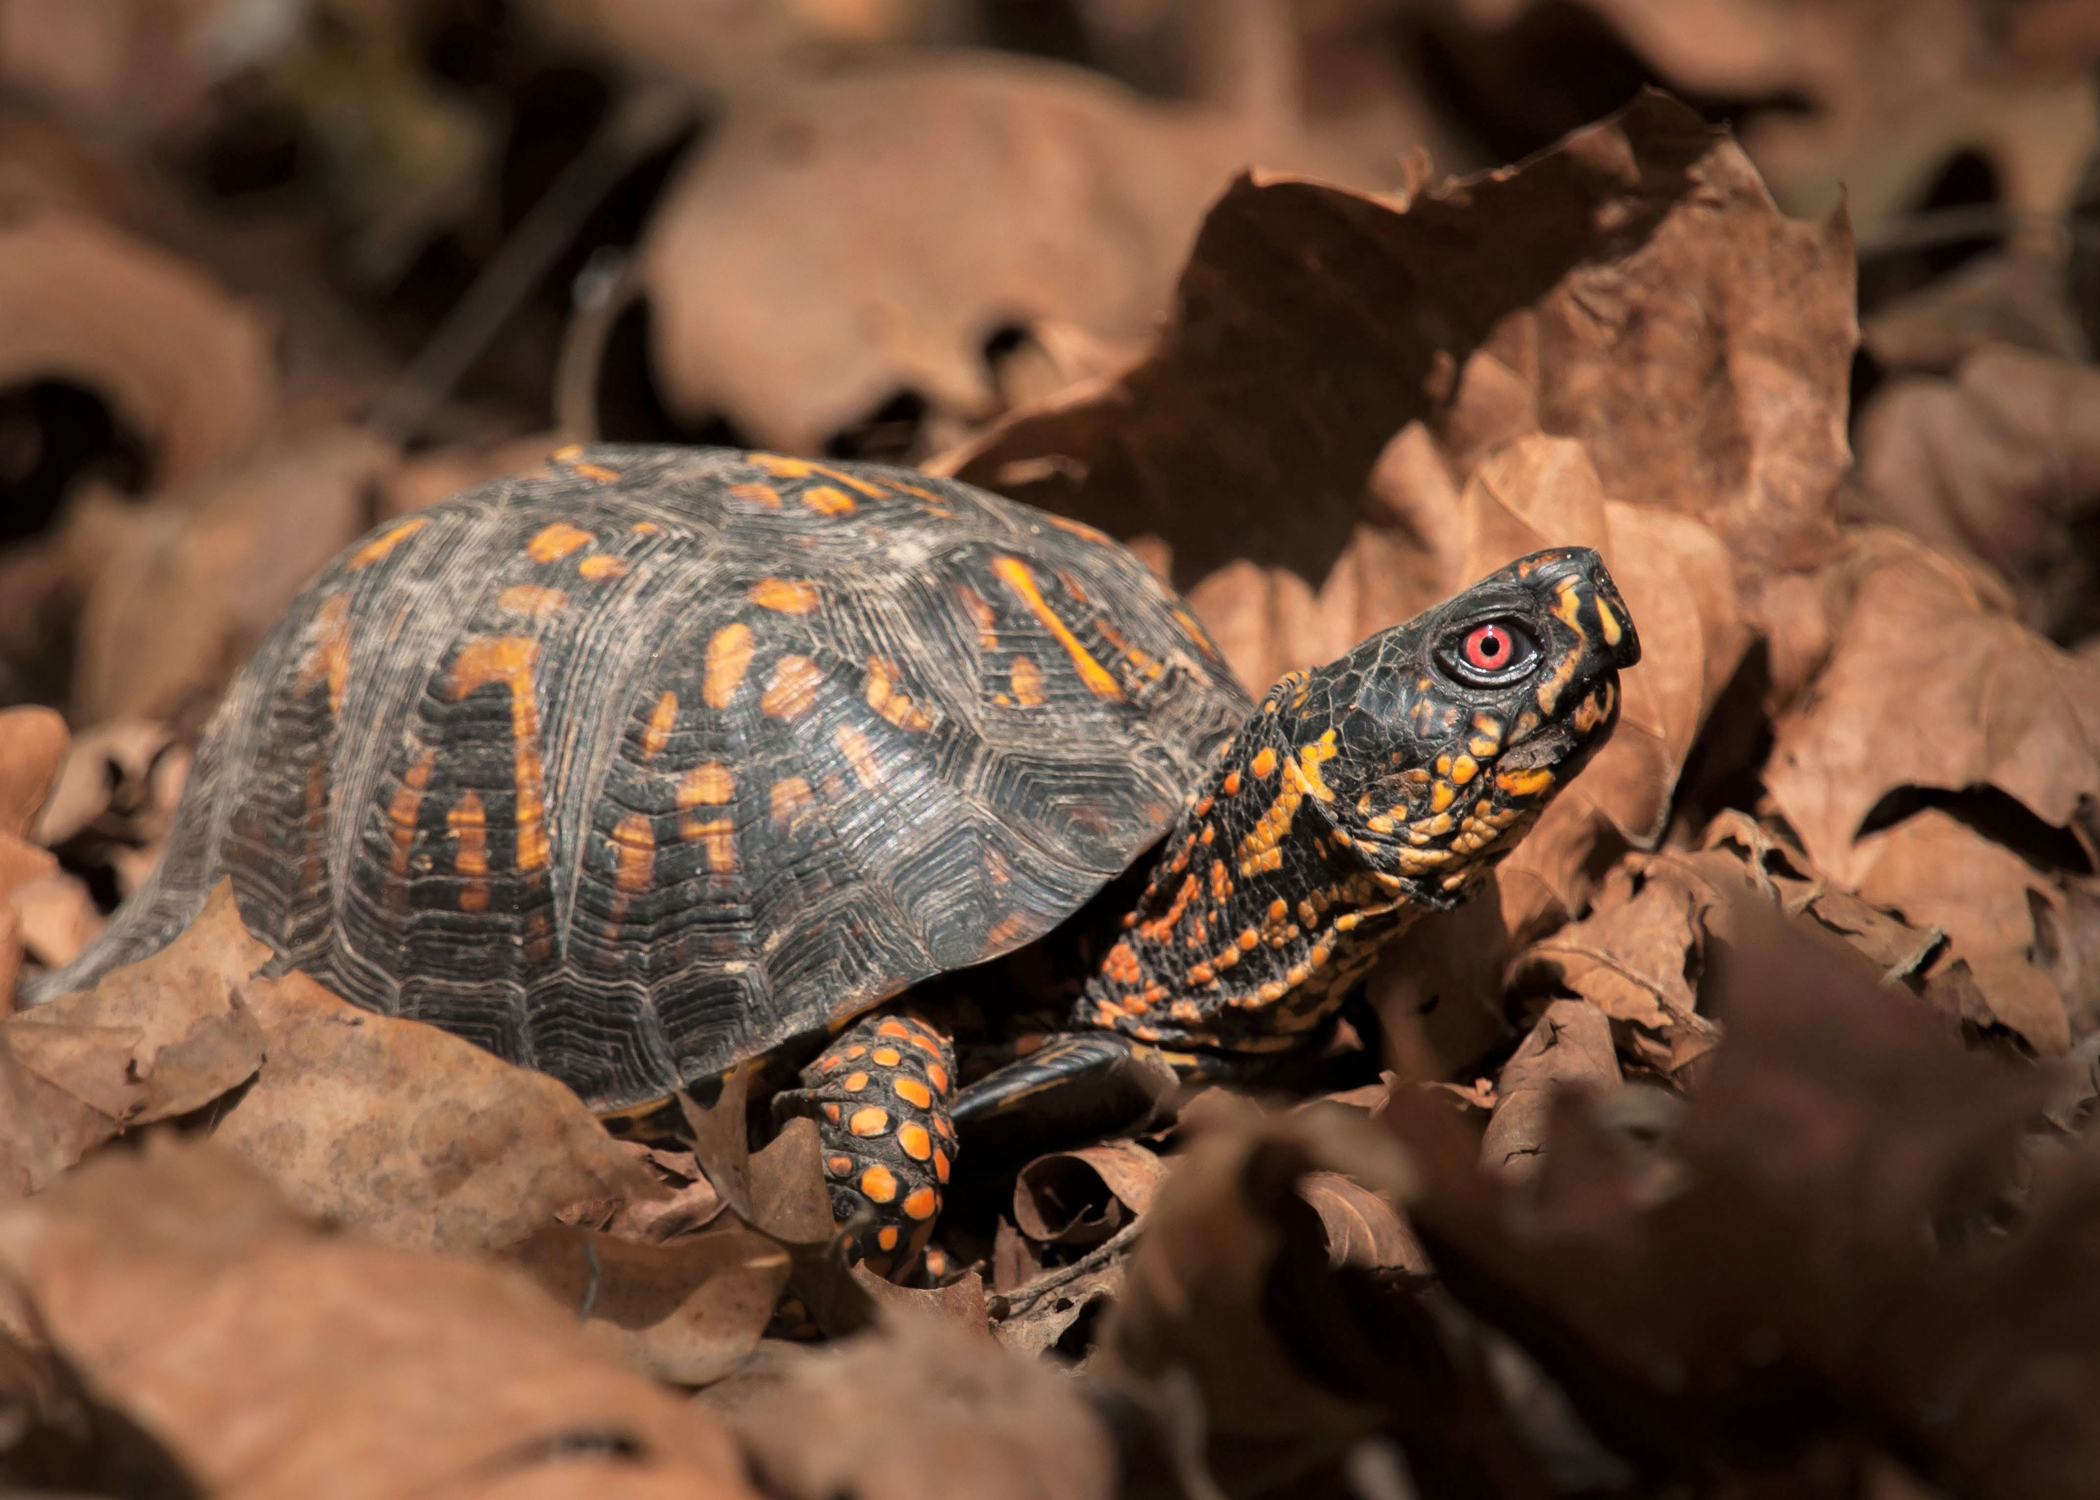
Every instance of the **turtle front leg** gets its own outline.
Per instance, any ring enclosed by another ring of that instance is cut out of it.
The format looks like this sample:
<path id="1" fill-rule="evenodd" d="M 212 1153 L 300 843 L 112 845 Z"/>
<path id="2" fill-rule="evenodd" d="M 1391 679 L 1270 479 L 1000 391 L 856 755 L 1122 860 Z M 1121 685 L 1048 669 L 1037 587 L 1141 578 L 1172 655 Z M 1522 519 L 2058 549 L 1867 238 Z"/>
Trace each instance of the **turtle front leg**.
<path id="1" fill-rule="evenodd" d="M 803 1087 L 776 1096 L 776 1115 L 810 1115 L 817 1124 L 835 1221 L 848 1240 L 849 1254 L 877 1275 L 896 1276 L 908 1270 L 927 1248 L 956 1153 L 956 1134 L 949 1107 L 956 1067 L 952 1045 L 943 1034 L 918 1019 L 883 1013 L 866 1018 L 837 1037 L 800 1076 Z"/>

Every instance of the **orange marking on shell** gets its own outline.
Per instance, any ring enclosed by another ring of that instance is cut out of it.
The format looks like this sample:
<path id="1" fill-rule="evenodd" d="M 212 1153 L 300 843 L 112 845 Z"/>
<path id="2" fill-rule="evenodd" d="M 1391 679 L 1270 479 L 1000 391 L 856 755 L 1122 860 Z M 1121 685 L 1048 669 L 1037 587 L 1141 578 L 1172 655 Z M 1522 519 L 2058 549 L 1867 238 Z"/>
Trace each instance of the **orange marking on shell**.
<path id="1" fill-rule="evenodd" d="M 905 1154 L 917 1160 L 926 1160 L 930 1158 L 933 1148 L 931 1137 L 925 1127 L 916 1123 L 907 1123 L 896 1132 L 898 1141 Z"/>
<path id="2" fill-rule="evenodd" d="M 782 502 L 778 489 L 764 483 L 746 482 L 729 486 L 727 493 L 730 497 L 770 509 L 779 509 Z"/>
<path id="3" fill-rule="evenodd" d="M 931 718 L 906 695 L 896 690 L 898 671 L 895 664 L 871 656 L 868 660 L 869 675 L 865 695 L 868 705 L 889 722 L 900 728 L 912 731 L 922 731 L 931 727 Z"/>
<path id="4" fill-rule="evenodd" d="M 1260 943 L 1259 935 L 1254 927 L 1247 927 L 1240 935 L 1236 942 L 1241 950 L 1251 951 Z"/>
<path id="5" fill-rule="evenodd" d="M 915 1220 L 929 1220 L 939 1209 L 939 1195 L 933 1187 L 927 1186 L 916 1190 L 904 1200 L 901 1206 L 906 1215 Z"/>
<path id="6" fill-rule="evenodd" d="M 932 1103 L 932 1091 L 923 1083 L 909 1077 L 896 1079 L 892 1085 L 893 1092 L 899 1097 L 920 1108 L 930 1108 Z"/>
<path id="7" fill-rule="evenodd" d="M 549 563 L 560 560 L 593 542 L 593 535 L 566 522 L 555 522 L 544 528 L 530 539 L 526 547 L 527 554 L 536 562 Z"/>
<path id="8" fill-rule="evenodd" d="M 822 681 L 821 672 L 813 660 L 803 656 L 792 654 L 779 658 L 760 703 L 761 711 L 768 716 L 787 719 L 798 717 L 813 705 L 817 686 Z"/>
<path id="9" fill-rule="evenodd" d="M 1125 696 L 1117 681 L 1087 650 L 1070 628 L 1052 610 L 1042 594 L 1030 569 L 1018 558 L 1001 555 L 992 561 L 993 570 L 1022 601 L 1067 652 L 1082 680 L 1092 692 L 1105 699 L 1120 700 Z"/>
<path id="10" fill-rule="evenodd" d="M 901 1238 L 898 1226 L 885 1226 L 877 1232 L 877 1242 L 882 1250 L 891 1252 L 895 1251 Z"/>
<path id="11" fill-rule="evenodd" d="M 857 1059 L 866 1055 L 868 1050 L 865 1045 L 856 1044 L 847 1048 L 845 1055 L 849 1060 Z"/>
<path id="12" fill-rule="evenodd" d="M 1096 544 L 1113 547 L 1117 544 L 1108 536 L 1094 527 L 1072 519 L 1052 514 L 1048 518 L 1051 523 L 1059 528 Z"/>
<path id="13" fill-rule="evenodd" d="M 888 1127 L 889 1116 L 886 1109 L 870 1106 L 857 1110 L 847 1123 L 851 1134 L 862 1137 L 870 1137 L 882 1134 Z"/>
<path id="14" fill-rule="evenodd" d="M 828 1103 L 823 1105 L 823 1110 L 828 1120 L 835 1124 L 839 1122 L 841 1117 L 841 1107 L 835 1103 Z"/>
<path id="15" fill-rule="evenodd" d="M 748 626 L 739 621 L 722 628 L 711 637 L 705 656 L 703 697 L 710 707 L 721 709 L 727 707 L 748 670 L 754 650 L 753 635 Z"/>
<path id="16" fill-rule="evenodd" d="M 613 556 L 600 554 L 584 558 L 578 565 L 578 574 L 587 581 L 598 582 L 625 576 L 629 570 L 629 565 L 623 560 Z"/>
<path id="17" fill-rule="evenodd" d="M 948 1154 L 943 1150 L 937 1147 L 933 1153 L 933 1163 L 937 1178 L 941 1183 L 945 1184 L 950 1180 L 951 1164 Z"/>
<path id="18" fill-rule="evenodd" d="M 797 818 L 815 806 L 810 784 L 802 777 L 791 777 L 775 783 L 771 789 L 771 816 L 776 826 L 791 827 Z"/>
<path id="19" fill-rule="evenodd" d="M 999 920 L 986 932 L 985 951 L 1003 947 L 1021 937 L 1028 931 L 1029 919 L 1024 913 L 1014 913 Z"/>
<path id="20" fill-rule="evenodd" d="M 885 1166 L 877 1164 L 867 1168 L 861 1176 L 859 1186 L 862 1193 L 873 1202 L 887 1204 L 895 1199 L 898 1185 L 894 1174 Z M 855 1121 L 861 1117 L 856 1114 Z"/>
<path id="21" fill-rule="evenodd" d="M 753 585 L 749 592 L 749 598 L 761 607 L 778 612 L 799 615 L 814 611 L 820 601 L 817 589 L 809 582 L 768 577 Z"/>
<path id="22" fill-rule="evenodd" d="M 527 637 L 500 637 L 472 640 L 462 648 L 454 662 L 446 687 L 452 701 L 459 701 L 489 683 L 503 683 L 510 695 L 514 753 L 515 837 L 517 867 L 526 871 L 544 868 L 549 862 L 549 843 L 545 820 L 544 774 L 538 741 L 539 722 L 533 674 L 539 655 L 539 642 Z"/>
<path id="23" fill-rule="evenodd" d="M 875 1049 L 872 1055 L 872 1061 L 879 1066 L 893 1068 L 901 1064 L 901 1055 L 895 1047 L 882 1046 Z"/>
<path id="24" fill-rule="evenodd" d="M 687 819 L 681 821 L 680 834 L 683 839 L 700 841 L 703 845 L 703 853 L 711 873 L 717 875 L 733 874 L 739 869 L 735 824 L 731 819 L 720 818 L 703 822 Z"/>
<path id="25" fill-rule="evenodd" d="M 927 1077 L 932 1087 L 936 1092 L 945 1094 L 950 1086 L 949 1076 L 945 1068 L 938 1062 L 929 1062 L 926 1066 Z"/>
<path id="26" fill-rule="evenodd" d="M 834 516 L 849 514 L 858 508 L 854 499 L 843 490 L 832 485 L 820 485 L 805 489 L 798 496 L 805 506 L 821 515 Z"/>
<path id="27" fill-rule="evenodd" d="M 842 1155 L 828 1157 L 825 1164 L 827 1173 L 832 1176 L 843 1177 L 850 1174 L 852 1165 L 851 1158 Z"/>
<path id="28" fill-rule="evenodd" d="M 869 743 L 865 736 L 851 726 L 841 725 L 834 731 L 835 744 L 848 761 L 857 779 L 865 790 L 874 790 L 881 782 L 880 770 Z"/>
<path id="29" fill-rule="evenodd" d="M 453 862 L 454 873 L 467 879 L 459 898 L 460 911 L 485 911 L 490 894 L 484 877 L 488 874 L 486 816 L 483 802 L 476 792 L 469 790 L 462 795 L 458 804 L 447 813 L 448 826 L 457 844 Z"/>
<path id="30" fill-rule="evenodd" d="M 940 1042 L 936 1037 L 914 1033 L 908 1040 L 912 1044 L 936 1058 L 941 1057 L 942 1047 Z M 937 1086 L 945 1088 L 945 1084 Z"/>
<path id="31" fill-rule="evenodd" d="M 1269 920 L 1281 923 L 1287 917 L 1289 908 L 1286 902 L 1280 898 L 1273 899 L 1268 909 Z"/>
<path id="32" fill-rule="evenodd" d="M 568 595 L 561 590 L 528 584 L 519 584 L 507 587 L 499 593 L 497 601 L 499 609 L 533 618 L 546 618 L 558 613 L 568 603 Z"/>
<path id="33" fill-rule="evenodd" d="M 627 814 L 615 827 L 610 837 L 615 853 L 615 887 L 621 893 L 631 895 L 646 892 L 652 883 L 655 846 L 653 830 L 648 816 L 639 812 Z"/>
<path id="34" fill-rule="evenodd" d="M 735 793 L 733 774 L 727 766 L 718 762 L 707 762 L 694 766 L 682 779 L 676 794 L 677 805 L 683 810 L 704 806 L 720 806 L 733 802 Z"/>
<path id="35" fill-rule="evenodd" d="M 652 758 L 664 749 L 676 725 L 679 705 L 675 691 L 666 690 L 659 697 L 641 739 L 641 752 L 644 760 Z"/>
<path id="36" fill-rule="evenodd" d="M 578 462 L 573 464 L 574 472 L 582 476 L 605 484 L 616 481 L 621 477 L 617 471 L 599 464 L 587 462 Z"/>
<path id="37" fill-rule="evenodd" d="M 1045 701 L 1040 670 L 1032 660 L 1025 655 L 1015 657 L 1011 668 L 1010 679 L 1014 700 L 1025 707 L 1037 706 Z"/>
<path id="38" fill-rule="evenodd" d="M 1278 759 L 1273 748 L 1265 747 L 1251 760 L 1249 769 L 1259 778 L 1265 779 L 1274 773 Z"/>
<path id="39" fill-rule="evenodd" d="M 393 852 L 388 866 L 393 875 L 406 878 L 412 850 L 417 831 L 417 819 L 421 801 L 434 768 L 437 754 L 436 749 L 426 749 L 406 770 L 390 801 L 387 815 Z"/>
<path id="40" fill-rule="evenodd" d="M 349 654 L 351 634 L 349 619 L 350 597 L 346 594 L 335 594 L 325 600 L 316 614 L 314 646 L 300 674 L 300 682 L 307 687 L 326 682 L 330 714 L 339 713 L 350 666 Z"/>
<path id="41" fill-rule="evenodd" d="M 967 584 L 958 584 L 956 594 L 976 626 L 981 647 L 988 651 L 996 651 L 1000 645 L 996 631 L 996 614 L 986 600 Z"/>
<path id="42" fill-rule="evenodd" d="M 1243 782 L 1239 770 L 1233 770 L 1226 775 L 1222 782 L 1221 789 L 1226 796 L 1237 796 Z"/>
<path id="43" fill-rule="evenodd" d="M 870 1075 L 864 1071 L 855 1071 L 847 1076 L 842 1083 L 843 1088 L 851 1092 L 859 1092 L 867 1086 L 870 1080 Z"/>
<path id="44" fill-rule="evenodd" d="M 404 520 L 366 542 L 352 554 L 345 565 L 347 571 L 357 571 L 383 560 L 403 542 L 429 524 L 430 518 L 426 516 L 415 516 Z"/>

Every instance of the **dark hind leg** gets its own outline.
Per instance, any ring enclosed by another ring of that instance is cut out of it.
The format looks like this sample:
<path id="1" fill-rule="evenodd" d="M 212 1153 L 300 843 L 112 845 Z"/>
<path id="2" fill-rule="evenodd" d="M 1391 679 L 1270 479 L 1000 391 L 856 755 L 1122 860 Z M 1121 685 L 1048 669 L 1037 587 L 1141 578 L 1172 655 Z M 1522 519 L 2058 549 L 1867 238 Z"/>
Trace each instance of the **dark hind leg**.
<path id="1" fill-rule="evenodd" d="M 1106 1030 L 1050 1034 L 1033 1051 L 992 1071 L 960 1093 L 952 1117 L 974 1151 L 1000 1157 L 1055 1148 L 1137 1127 L 1152 1119 L 1183 1071 L 1202 1074 L 1197 1059 L 1177 1056 Z"/>
<path id="2" fill-rule="evenodd" d="M 956 1135 L 949 1111 L 956 1065 L 950 1040 L 925 1022 L 897 1015 L 869 1016 L 836 1038 L 800 1076 L 803 1087 L 775 1097 L 776 1115 L 808 1114 L 818 1126 L 834 1218 L 849 1241 L 849 1253 L 878 1275 L 896 1276 L 908 1271 L 927 1247 L 956 1153 Z"/>

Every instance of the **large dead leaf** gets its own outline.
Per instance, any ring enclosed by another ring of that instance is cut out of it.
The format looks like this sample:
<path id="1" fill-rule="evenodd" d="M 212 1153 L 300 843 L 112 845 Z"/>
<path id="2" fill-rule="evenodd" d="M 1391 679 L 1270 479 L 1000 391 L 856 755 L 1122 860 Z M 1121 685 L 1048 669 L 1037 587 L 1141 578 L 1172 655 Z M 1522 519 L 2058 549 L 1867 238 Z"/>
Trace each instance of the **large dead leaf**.
<path id="1" fill-rule="evenodd" d="M 1005 405 L 985 346 L 1000 330 L 1066 324 L 1108 351 L 1150 333 L 1207 202 L 1252 157 L 1307 163 L 1304 144 L 1265 136 L 1258 123 L 1220 111 L 1148 102 L 1095 74 L 982 52 L 918 60 L 768 91 L 730 112 L 668 192 L 639 249 L 638 274 L 649 295 L 655 370 L 671 406 L 689 417 L 724 415 L 754 443 L 810 453 L 906 392 L 920 397 L 950 440 Z"/>
<path id="2" fill-rule="evenodd" d="M 2079 71 L 2093 53 L 2093 33 L 2080 0 L 2035 0 L 2005 8 L 1969 0 L 1578 0 L 1612 26 L 1667 84 L 1695 94 L 1763 103 L 1743 124 L 1745 147 L 1788 202 L 1824 207 L 1842 194 L 1850 199 L 1864 232 L 1877 232 L 1927 197 L 1935 173 L 1960 150 L 1988 158 L 2007 206 L 2031 215 L 2055 215 L 2067 205 L 2100 121 Z M 1528 10 L 1545 9 L 1537 0 L 1464 0 L 1461 12 L 1478 25 L 1500 29 Z"/>
<path id="3" fill-rule="evenodd" d="M 317 1231 L 275 1198 L 264 1183 L 216 1148 L 188 1145 L 97 1160 L 50 1194 L 0 1210 L 0 1268 L 32 1298 L 35 1319 L 57 1354 L 175 1458 L 202 1492 L 230 1500 L 295 1495 L 351 1500 L 410 1494 L 450 1497 L 750 1496 L 734 1446 L 721 1423 L 615 1364 L 566 1311 L 514 1272 Z"/>
<path id="4" fill-rule="evenodd" d="M 518 1241 L 551 1223 L 556 1210 L 582 1199 L 662 1194 L 654 1179 L 618 1146 L 572 1092 L 549 1076 L 513 1066 L 431 1025 L 360 1011 L 296 970 L 281 979 L 245 981 L 235 992 L 267 1036 L 268 1058 L 254 1084 L 220 1114 L 213 1138 L 259 1170 L 299 1209 L 400 1245 L 459 1250 L 495 1248 Z"/>
<path id="5" fill-rule="evenodd" d="M 2040 631 L 2075 625 L 2088 632 L 2100 624 L 2092 602 L 2097 582 L 2070 528 L 2093 512 L 2100 489 L 2100 370 L 2059 358 L 2007 348 L 1987 348 L 1965 358 L 1951 379 L 1900 379 L 1877 393 L 1859 422 L 1860 474 L 1847 508 L 1860 517 L 1902 527 L 1944 554 L 1985 563 L 2016 588 L 2025 620 Z"/>
<path id="6" fill-rule="evenodd" d="M 2092 1216 L 2100 1202 L 2092 1144 L 2030 1157 L 2033 1187 L 2016 1214 L 1999 1217 L 2021 1168 L 2020 1130 L 2040 1114 L 2059 1078 L 1964 1052 L 1940 1017 L 1853 956 L 1762 907 L 1741 910 L 1717 1002 L 1729 1032 L 1661 1145 L 1662 1160 L 1646 1159 L 1573 1098 L 1556 1111 L 1543 1166 L 1527 1188 L 1512 1193 L 1473 1165 L 1469 1139 L 1431 1106 L 1407 1110 L 1404 1123 L 1429 1179 L 1412 1212 L 1452 1293 L 1502 1326 L 1556 1376 L 1601 1439 L 1639 1463 L 1659 1489 L 1739 1464 L 1757 1470 L 1771 1493 L 1845 1494 L 1846 1451 L 1888 1447 L 1948 1496 L 2091 1494 L 2100 1434 L 2093 1424 Z"/>
<path id="7" fill-rule="evenodd" d="M 1818 868 L 1857 890 L 1871 857 L 1856 841 L 1868 813 L 1897 787 L 1922 787 L 1954 792 L 1977 786 L 1996 786 L 2047 824 L 2069 829 L 2082 799 L 2100 799 L 2100 669 L 2064 652 L 1988 605 L 1959 567 L 1899 541 L 1865 552 L 1853 607 L 1837 638 L 1829 663 L 1805 702 L 1782 720 L 1764 778 L 1773 798 Z"/>
<path id="8" fill-rule="evenodd" d="M 1412 1170 L 1382 1129 L 1346 1109 L 1309 1109 L 1285 1116 L 1267 1116 L 1245 1101 L 1214 1092 L 1184 1116 L 1199 1132 L 1175 1164 L 1152 1209 L 1088 1371 L 1117 1384 L 1168 1429 L 1167 1441 L 1200 1455 L 1226 1495 L 1270 1494 L 1338 1459 L 1353 1443 L 1385 1427 L 1407 1440 L 1435 1430 L 1439 1437 L 1407 1452 L 1421 1493 L 1523 1494 L 1528 1461 L 1491 1400 L 1483 1402 L 1475 1371 L 1457 1366 L 1428 1315 L 1388 1276 L 1369 1270 L 1350 1253 L 1352 1234 L 1336 1222 L 1337 1203 L 1318 1210 L 1306 1200 L 1324 1192 L 1327 1172 L 1336 1172 L 1390 1206 L 1411 1193 Z M 1408 1270 L 1408 1252 L 1395 1242 L 1393 1258 Z"/>
<path id="9" fill-rule="evenodd" d="M 51 213 L 0 226 L 0 385 L 60 379 L 100 393 L 153 446 L 156 480 L 178 485 L 238 456 L 257 438 L 273 404 L 275 375 L 266 327 L 256 315 L 167 253 L 90 220 Z"/>
<path id="10" fill-rule="evenodd" d="M 10 1107 L 0 1114 L 0 1189 L 10 1193 L 40 1190 L 89 1150 L 125 1129 L 192 1113 L 256 1075 L 268 1044 L 254 1014 L 236 998 L 236 987 L 272 956 L 242 928 L 228 887 L 221 886 L 195 924 L 159 955 L 108 973 L 94 989 L 24 1011 L 0 1024 L 0 1089 Z"/>
<path id="11" fill-rule="evenodd" d="M 588 1329 L 633 1368 L 667 1382 L 701 1386 L 729 1372 L 754 1348 L 772 1317 L 791 1270 L 789 1251 L 761 1234 L 733 1225 L 656 1242 L 644 1242 L 553 1224 L 513 1249 L 510 1256 L 562 1305 L 578 1309 Z"/>
<path id="12" fill-rule="evenodd" d="M 995 1496 L 1048 1500 L 1106 1500 L 1117 1493 L 1117 1454 L 1107 1428 L 1071 1379 L 947 1321 L 926 1315 L 891 1312 L 876 1328 L 824 1351 L 785 1361 L 717 1395 L 766 1491 L 785 1500 L 827 1500 L 848 1493 L 870 1500 Z"/>
<path id="13" fill-rule="evenodd" d="M 1481 1164 L 1488 1171 L 1517 1181 L 1536 1174 L 1556 1099 L 1562 1089 L 1602 1090 L 1621 1081 L 1605 1009 L 1578 1002 L 1560 1001 L 1548 1006 L 1502 1072 L 1496 1088 L 1496 1105 L 1480 1147 Z"/>
<path id="14" fill-rule="evenodd" d="M 1174 318 L 1147 361 L 1111 386 L 1020 418 L 944 464 L 965 478 L 1127 536 L 1152 533 L 1171 549 L 1173 579 L 1202 603 L 1202 581 L 1240 558 L 1271 568 L 1285 637 L 1233 660 L 1250 683 L 1324 655 L 1409 615 L 1459 583 L 1460 548 L 1439 528 L 1438 514 L 1494 447 L 1539 431 L 1581 440 L 1611 499 L 1665 505 L 1703 521 L 1730 543 L 1740 583 L 1820 542 L 1846 454 L 1840 414 L 1852 344 L 1850 241 L 1842 225 L 1798 225 L 1779 216 L 1741 152 L 1679 105 L 1654 95 L 1528 162 L 1397 201 L 1369 198 L 1306 181 L 1243 178 L 1210 213 L 1182 279 Z M 1230 649 L 1234 622 L 1210 619 Z M 1433 442 L 1405 435 L 1418 420 Z M 1446 565 L 1424 571 L 1424 550 Z"/>

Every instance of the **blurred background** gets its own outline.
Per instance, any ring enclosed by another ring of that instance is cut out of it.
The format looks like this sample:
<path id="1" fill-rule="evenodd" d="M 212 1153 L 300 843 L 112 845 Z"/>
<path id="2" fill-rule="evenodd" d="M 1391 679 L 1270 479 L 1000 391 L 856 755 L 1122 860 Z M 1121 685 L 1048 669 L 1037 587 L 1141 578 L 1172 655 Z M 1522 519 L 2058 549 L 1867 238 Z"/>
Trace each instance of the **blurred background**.
<path id="1" fill-rule="evenodd" d="M 1865 454 L 1844 504 L 2013 576 L 2027 622 L 2068 646 L 2100 629 L 2089 559 L 2100 554 L 2100 400 L 2086 362 L 2100 324 L 2100 0 L 0 0 L 0 702 L 62 709 L 107 781 L 71 826 L 44 829 L 105 909 L 152 859 L 185 751 L 227 677 L 314 568 L 370 525 L 583 439 L 716 441 L 918 463 L 982 435 L 1008 414 L 1111 379 L 1149 347 L 1206 208 L 1249 165 L 1396 195 L 1523 158 L 1657 85 L 1734 129 L 1784 211 L 1819 218 L 1845 204 L 1858 245 L 1860 321 L 1850 420 L 1855 441 L 1905 402 L 1948 399 L 1948 379 L 1985 345 L 2040 359 L 2049 430 L 1989 408 L 1959 413 L 1989 440 L 1920 455 L 1916 412 L 1885 418 L 1903 436 Z M 74 896 L 27 925 L 45 962 L 62 957 L 94 917 Z"/>

